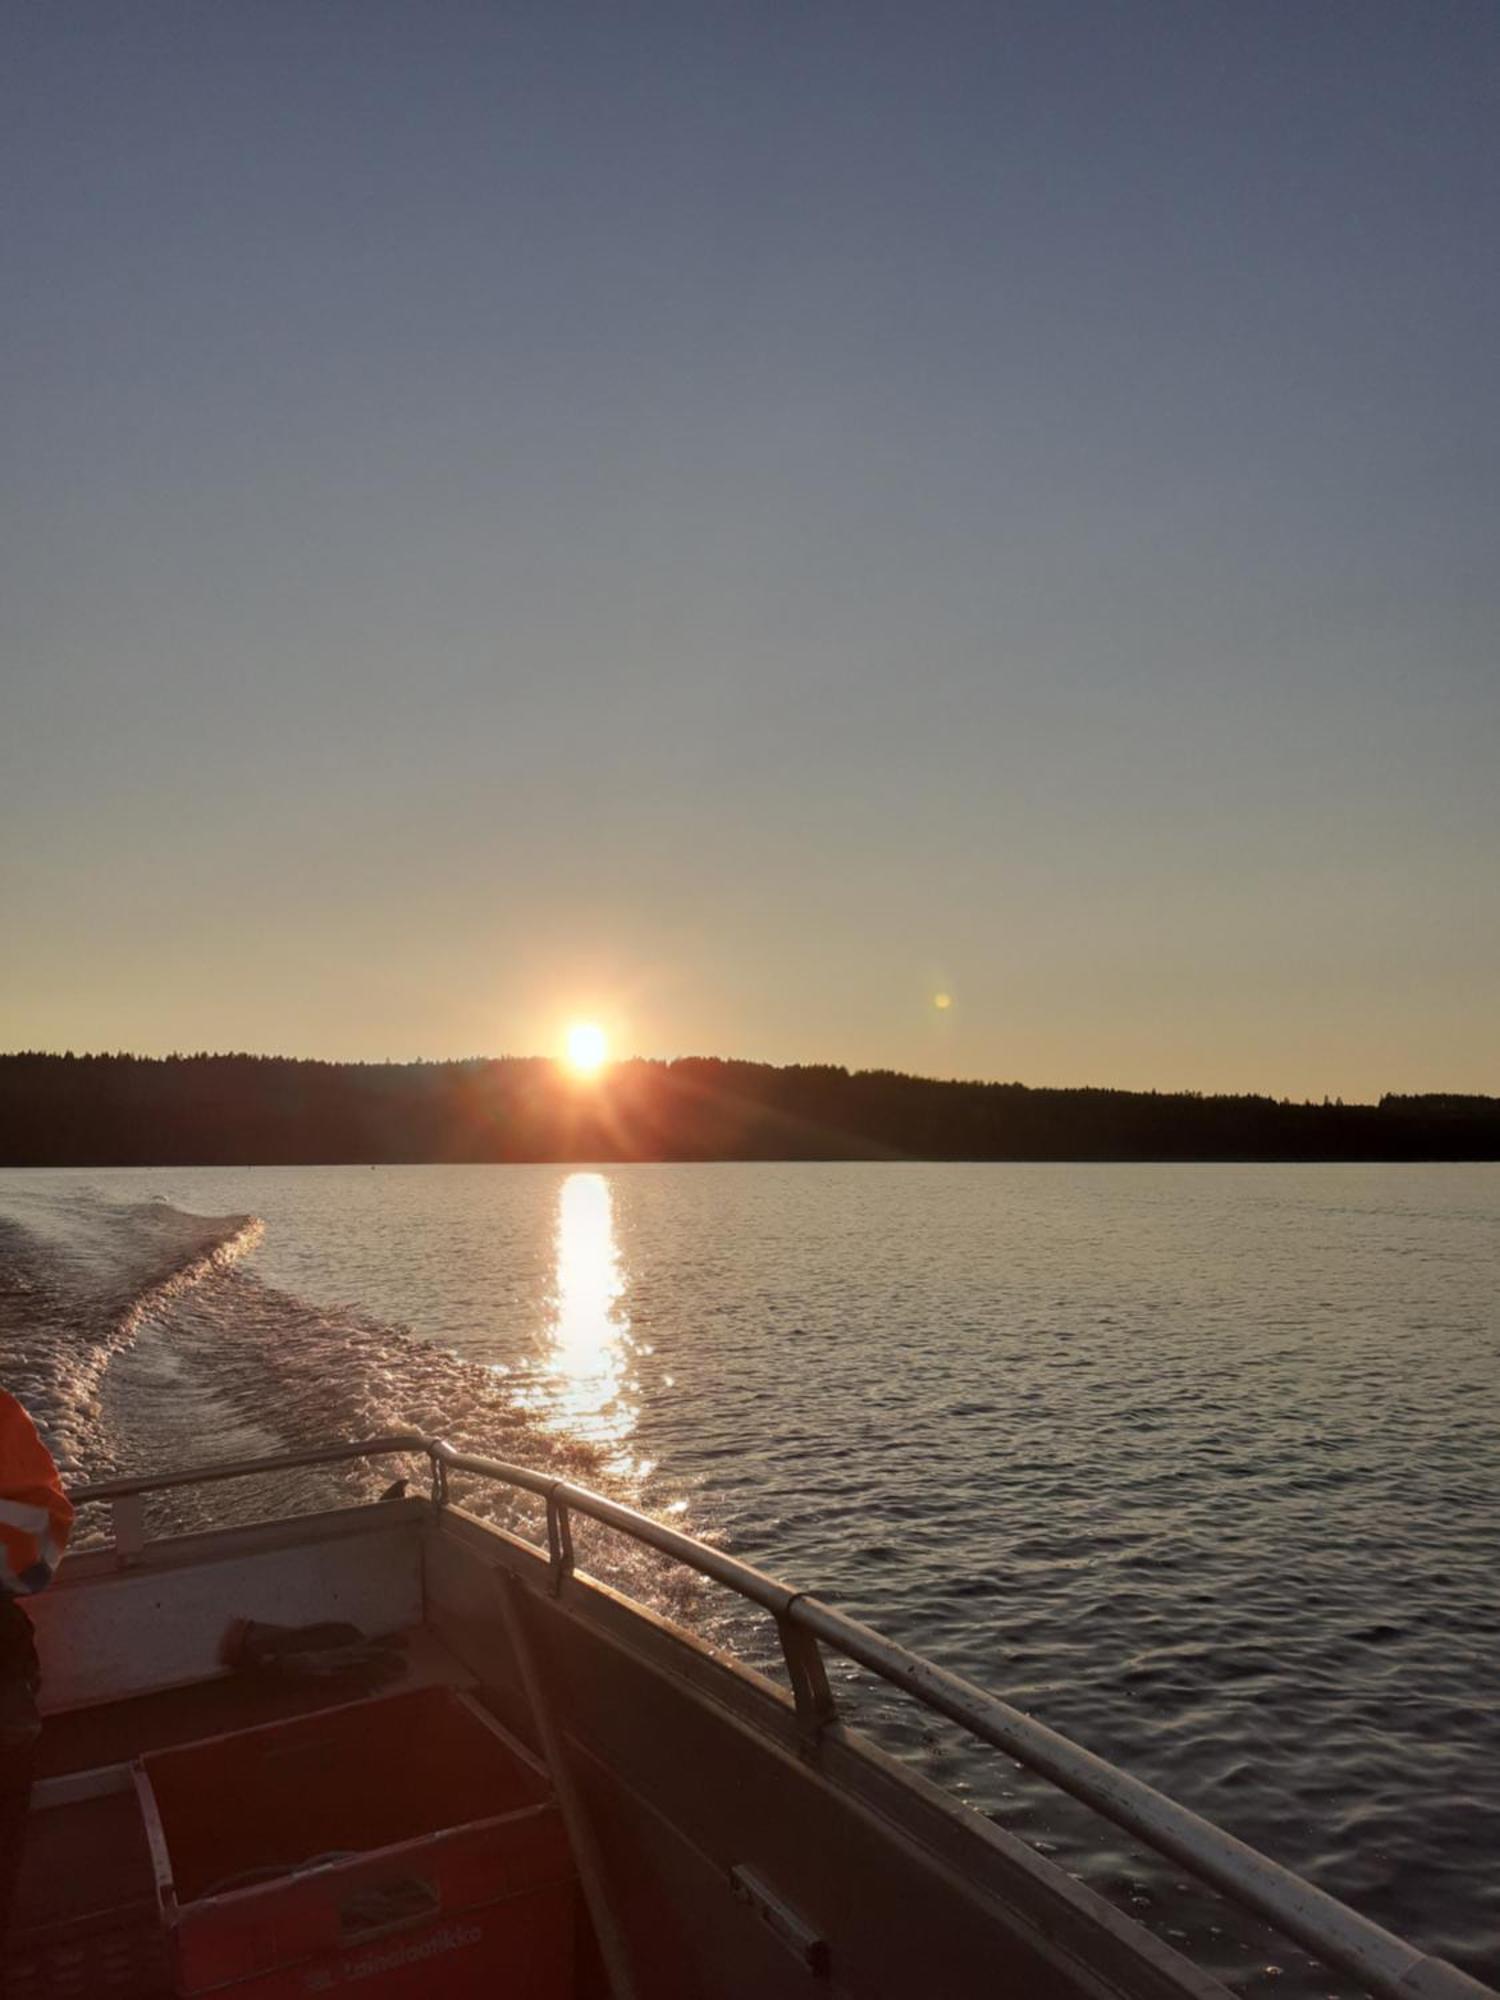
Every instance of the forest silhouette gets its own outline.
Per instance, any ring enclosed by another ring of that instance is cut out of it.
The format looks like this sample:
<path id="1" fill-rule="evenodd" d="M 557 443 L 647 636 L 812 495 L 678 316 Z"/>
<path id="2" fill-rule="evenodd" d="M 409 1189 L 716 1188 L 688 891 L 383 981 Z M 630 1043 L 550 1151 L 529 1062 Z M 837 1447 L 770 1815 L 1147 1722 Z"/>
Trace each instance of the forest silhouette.
<path id="1" fill-rule="evenodd" d="M 348 1064 L 236 1054 L 165 1057 L 21 1053 L 0 1056 L 0 1165 L 35 1166 L 842 1159 L 1025 1160 L 1392 1160 L 1500 1158 L 1500 1098 L 1457 1095 L 1386 1096 L 1371 1104 L 938 1080 L 890 1072 L 696 1058 L 624 1061 L 585 1084 L 542 1057 L 397 1064 Z"/>

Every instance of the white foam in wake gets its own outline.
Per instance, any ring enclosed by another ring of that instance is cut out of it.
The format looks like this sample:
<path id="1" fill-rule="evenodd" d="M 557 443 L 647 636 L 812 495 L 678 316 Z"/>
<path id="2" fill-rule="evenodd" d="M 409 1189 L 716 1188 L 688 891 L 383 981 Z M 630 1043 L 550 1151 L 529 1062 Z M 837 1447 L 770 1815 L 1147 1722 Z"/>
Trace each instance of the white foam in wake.
<path id="1" fill-rule="evenodd" d="M 117 1451 L 101 1416 L 101 1388 L 111 1359 L 131 1343 L 144 1315 L 198 1283 L 207 1273 L 225 1268 L 257 1240 L 261 1226 L 252 1216 L 206 1217 L 188 1215 L 161 1201 L 121 1205 L 72 1187 L 51 1190 L 6 1189 L 0 1209 L 0 1382 L 27 1406 L 67 1478 L 83 1479 L 118 1469 Z"/>

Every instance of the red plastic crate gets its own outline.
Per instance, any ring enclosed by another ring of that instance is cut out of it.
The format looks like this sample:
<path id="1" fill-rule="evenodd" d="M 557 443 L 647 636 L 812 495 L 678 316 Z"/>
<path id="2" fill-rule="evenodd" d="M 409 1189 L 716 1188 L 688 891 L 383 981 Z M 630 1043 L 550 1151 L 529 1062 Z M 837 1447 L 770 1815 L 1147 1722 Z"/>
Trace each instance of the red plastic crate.
<path id="1" fill-rule="evenodd" d="M 379 2000 L 476 2000 L 499 1991 L 554 2000 L 571 1993 L 575 1889 L 566 1837 L 542 1767 L 475 1702 L 450 1688 L 433 1688 L 346 1706 L 144 1757 L 134 1769 L 180 1996 L 227 1993 L 239 2000 L 295 2000 L 347 1991 Z"/>

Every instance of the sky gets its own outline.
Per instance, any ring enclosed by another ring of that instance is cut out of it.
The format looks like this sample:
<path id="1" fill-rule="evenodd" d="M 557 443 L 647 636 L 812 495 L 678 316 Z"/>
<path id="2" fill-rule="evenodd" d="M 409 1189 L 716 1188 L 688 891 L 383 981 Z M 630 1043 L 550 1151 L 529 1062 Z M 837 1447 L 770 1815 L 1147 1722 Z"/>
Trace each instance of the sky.
<path id="1" fill-rule="evenodd" d="M 1024 4 L 298 0 L 0 1 L 0 1048 L 260 1051 L 358 1059 L 553 1052 L 570 1020 L 599 1021 L 619 1054 L 712 1054 L 1009 1079 L 1372 1099 L 1387 1090 L 1500 1091 L 1500 8 L 1361 0 Z"/>

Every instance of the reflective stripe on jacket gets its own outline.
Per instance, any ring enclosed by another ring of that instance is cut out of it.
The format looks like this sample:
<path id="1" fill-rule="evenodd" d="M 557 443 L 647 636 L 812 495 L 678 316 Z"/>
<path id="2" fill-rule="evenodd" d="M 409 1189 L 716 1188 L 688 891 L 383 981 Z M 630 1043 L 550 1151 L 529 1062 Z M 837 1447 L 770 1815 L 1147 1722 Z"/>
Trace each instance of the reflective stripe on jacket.
<path id="1" fill-rule="evenodd" d="M 13 1596 L 37 1592 L 51 1580 L 66 1545 L 74 1511 L 61 1486 L 56 1467 L 25 1409 L 16 1399 L 0 1389 L 0 1591 Z"/>

